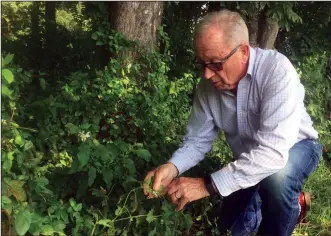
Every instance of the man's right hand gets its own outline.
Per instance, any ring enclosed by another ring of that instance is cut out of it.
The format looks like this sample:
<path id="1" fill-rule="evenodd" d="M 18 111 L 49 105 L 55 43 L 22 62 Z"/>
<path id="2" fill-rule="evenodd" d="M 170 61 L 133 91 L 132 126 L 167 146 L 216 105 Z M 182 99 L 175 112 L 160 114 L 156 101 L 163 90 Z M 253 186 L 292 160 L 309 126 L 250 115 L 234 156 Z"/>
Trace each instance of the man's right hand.
<path id="1" fill-rule="evenodd" d="M 149 196 L 152 199 L 153 195 L 150 191 L 148 194 L 147 189 L 148 185 L 146 183 L 148 179 L 154 177 L 154 180 L 152 184 L 152 187 L 154 191 L 159 191 L 161 185 L 165 188 L 162 194 L 164 194 L 168 191 L 166 191 L 167 187 L 171 182 L 174 178 L 178 176 L 178 171 L 177 167 L 173 164 L 169 162 L 165 164 L 164 164 L 153 170 L 149 172 L 146 176 L 144 180 L 144 194 Z"/>

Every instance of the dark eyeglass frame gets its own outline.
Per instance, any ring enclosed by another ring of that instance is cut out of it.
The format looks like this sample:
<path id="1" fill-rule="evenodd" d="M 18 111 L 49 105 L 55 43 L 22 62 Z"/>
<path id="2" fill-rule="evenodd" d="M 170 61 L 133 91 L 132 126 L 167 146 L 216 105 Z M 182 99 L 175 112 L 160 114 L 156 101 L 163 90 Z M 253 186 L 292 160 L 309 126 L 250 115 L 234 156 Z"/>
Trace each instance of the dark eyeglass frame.
<path id="1" fill-rule="evenodd" d="M 215 72 L 222 70 L 223 70 L 223 64 L 236 52 L 241 45 L 240 43 L 239 45 L 234 48 L 228 55 L 218 62 L 214 62 L 206 63 L 197 62 L 199 66 L 203 67 L 201 68 L 204 69 L 206 67 Z"/>

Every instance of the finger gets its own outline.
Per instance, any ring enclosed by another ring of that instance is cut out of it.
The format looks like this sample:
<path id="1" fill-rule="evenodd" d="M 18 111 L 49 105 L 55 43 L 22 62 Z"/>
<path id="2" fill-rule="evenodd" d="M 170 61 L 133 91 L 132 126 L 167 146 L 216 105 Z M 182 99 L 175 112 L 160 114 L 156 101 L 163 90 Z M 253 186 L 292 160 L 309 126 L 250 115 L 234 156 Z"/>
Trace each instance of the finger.
<path id="1" fill-rule="evenodd" d="M 187 198 L 181 198 L 181 200 L 180 200 L 178 205 L 176 209 L 176 211 L 179 211 L 183 209 L 184 207 L 189 201 Z"/>
<path id="2" fill-rule="evenodd" d="M 178 195 L 176 198 L 175 194 L 171 194 L 173 195 L 169 195 L 172 203 L 176 204 L 177 205 L 178 205 L 180 198 L 179 200 Z"/>
<path id="3" fill-rule="evenodd" d="M 144 180 L 143 185 L 144 194 L 147 195 L 148 195 L 147 188 L 148 186 L 147 181 L 150 177 L 151 179 L 153 175 L 154 177 L 154 171 L 150 171 L 152 172 L 149 172 L 146 176 Z"/>
<path id="4" fill-rule="evenodd" d="M 168 185 L 167 187 L 161 180 L 161 189 L 163 185 L 163 189 L 162 192 L 159 193 L 163 196 L 166 194 L 167 194 L 168 189 Z"/>
<path id="5" fill-rule="evenodd" d="M 154 191 L 158 191 L 160 187 L 162 179 L 163 179 L 163 176 L 162 172 L 156 171 L 155 176 L 154 174 L 153 189 Z"/>
<path id="6" fill-rule="evenodd" d="M 172 195 L 174 193 L 179 191 L 181 187 L 179 181 L 179 179 L 174 179 L 176 180 L 172 181 L 168 187 L 168 195 Z"/>

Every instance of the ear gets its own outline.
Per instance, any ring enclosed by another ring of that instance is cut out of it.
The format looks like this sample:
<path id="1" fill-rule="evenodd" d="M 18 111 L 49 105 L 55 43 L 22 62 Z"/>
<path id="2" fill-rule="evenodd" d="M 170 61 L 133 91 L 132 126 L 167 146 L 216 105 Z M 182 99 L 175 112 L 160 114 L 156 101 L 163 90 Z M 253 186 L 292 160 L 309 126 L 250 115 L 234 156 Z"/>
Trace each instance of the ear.
<path id="1" fill-rule="evenodd" d="M 243 42 L 241 47 L 242 57 L 242 63 L 244 64 L 248 62 L 248 60 L 250 53 L 250 46 L 246 43 Z"/>

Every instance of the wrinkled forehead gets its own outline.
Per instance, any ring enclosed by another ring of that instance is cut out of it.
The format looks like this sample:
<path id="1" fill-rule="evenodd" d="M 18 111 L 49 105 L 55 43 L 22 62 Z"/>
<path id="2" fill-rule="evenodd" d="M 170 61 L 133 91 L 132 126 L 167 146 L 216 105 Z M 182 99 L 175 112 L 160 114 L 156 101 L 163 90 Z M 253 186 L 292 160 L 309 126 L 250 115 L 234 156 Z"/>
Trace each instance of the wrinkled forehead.
<path id="1" fill-rule="evenodd" d="M 215 59 L 219 59 L 224 57 L 229 50 L 230 49 L 227 45 L 224 40 L 223 34 L 219 31 L 221 30 L 211 28 L 211 29 L 204 30 L 202 31 L 196 36 L 195 41 L 195 50 L 196 56 L 199 60 L 208 61 Z"/>

